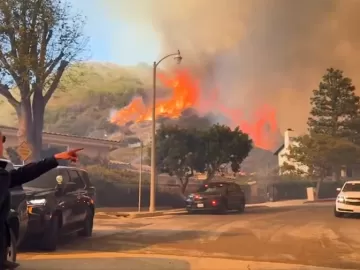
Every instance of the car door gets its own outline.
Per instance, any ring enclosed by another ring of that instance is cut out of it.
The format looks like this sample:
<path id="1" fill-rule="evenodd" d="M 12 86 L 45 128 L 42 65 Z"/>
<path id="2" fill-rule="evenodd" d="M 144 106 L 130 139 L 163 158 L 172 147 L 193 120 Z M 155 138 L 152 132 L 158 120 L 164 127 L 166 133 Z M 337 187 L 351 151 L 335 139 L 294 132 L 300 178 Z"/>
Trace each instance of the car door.
<path id="1" fill-rule="evenodd" d="M 229 184 L 227 187 L 228 206 L 231 209 L 235 209 L 236 207 L 237 200 L 236 195 L 236 189 L 235 189 L 233 184 Z"/>
<path id="2" fill-rule="evenodd" d="M 96 190 L 92 183 L 91 182 L 89 178 L 89 176 L 87 172 L 83 170 L 78 171 L 78 172 L 80 175 L 85 184 L 85 190 L 86 196 L 90 197 L 90 198 L 93 202 L 95 205 L 96 197 Z"/>
<path id="3" fill-rule="evenodd" d="M 236 209 L 240 206 L 242 205 L 245 200 L 244 193 L 241 188 L 238 184 L 233 184 L 235 192 L 234 195 L 235 198 L 234 199 L 236 205 Z"/>
<path id="4" fill-rule="evenodd" d="M 76 221 L 75 216 L 74 209 L 76 204 L 77 198 L 76 190 L 72 189 L 71 180 L 68 170 L 64 168 L 59 168 L 61 169 L 57 169 L 58 173 L 58 175 L 61 175 L 63 179 L 63 184 L 64 188 L 63 192 L 59 192 L 57 196 L 59 210 L 62 212 L 63 218 L 63 227 L 66 229 L 70 229 L 75 226 L 74 225 Z"/>
<path id="5" fill-rule="evenodd" d="M 75 223 L 80 222 L 84 220 L 86 215 L 86 206 L 87 206 L 86 202 L 83 197 L 84 197 L 85 191 L 85 184 L 82 179 L 77 170 L 75 169 L 70 169 L 69 171 L 70 177 L 70 181 L 73 182 L 74 188 L 74 195 L 76 195 L 76 200 L 74 204 L 73 214 Z"/>

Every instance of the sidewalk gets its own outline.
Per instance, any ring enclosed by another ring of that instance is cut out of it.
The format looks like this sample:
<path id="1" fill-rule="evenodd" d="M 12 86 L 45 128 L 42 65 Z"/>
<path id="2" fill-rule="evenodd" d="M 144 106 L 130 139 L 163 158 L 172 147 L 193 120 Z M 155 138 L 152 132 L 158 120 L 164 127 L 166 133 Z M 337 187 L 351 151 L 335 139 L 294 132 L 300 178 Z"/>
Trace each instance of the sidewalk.
<path id="1" fill-rule="evenodd" d="M 312 203 L 327 202 L 334 202 L 335 204 L 336 198 L 327 198 L 325 199 L 320 199 L 313 201 L 307 201 L 304 203 Z"/>
<path id="2" fill-rule="evenodd" d="M 56 254 L 51 254 L 37 255 L 29 259 L 20 260 L 21 266 L 18 270 L 58 270 L 63 269 L 86 270 L 105 269 L 112 270 L 119 269 L 136 270 L 140 269 L 153 270 L 217 270 L 221 269 L 232 270 L 237 270 L 241 269 L 248 270 L 334 270 L 338 268 L 318 267 L 293 264 L 262 262 L 237 260 L 220 258 L 196 257 L 148 254 L 142 254 L 110 252 L 99 252 L 95 253 L 75 254 L 68 255 Z"/>
<path id="3" fill-rule="evenodd" d="M 254 204 L 247 205 L 247 207 L 250 206 L 258 206 L 275 207 L 294 206 L 302 205 L 305 204 L 314 203 L 319 204 L 329 202 L 335 202 L 336 198 L 327 198 L 325 199 L 319 199 L 314 201 L 310 201 L 305 199 L 291 200 L 277 201 L 273 202 L 269 202 Z"/>

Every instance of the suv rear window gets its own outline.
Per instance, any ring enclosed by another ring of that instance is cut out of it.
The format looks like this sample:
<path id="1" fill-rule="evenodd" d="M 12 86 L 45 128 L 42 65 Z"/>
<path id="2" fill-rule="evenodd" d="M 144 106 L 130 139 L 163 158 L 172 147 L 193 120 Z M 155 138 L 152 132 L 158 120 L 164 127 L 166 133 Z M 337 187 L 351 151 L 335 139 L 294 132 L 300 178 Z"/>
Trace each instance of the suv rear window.
<path id="1" fill-rule="evenodd" d="M 215 183 L 211 183 L 203 186 L 199 188 L 198 192 L 207 193 L 215 193 L 222 192 L 226 191 L 226 185 L 222 184 Z"/>

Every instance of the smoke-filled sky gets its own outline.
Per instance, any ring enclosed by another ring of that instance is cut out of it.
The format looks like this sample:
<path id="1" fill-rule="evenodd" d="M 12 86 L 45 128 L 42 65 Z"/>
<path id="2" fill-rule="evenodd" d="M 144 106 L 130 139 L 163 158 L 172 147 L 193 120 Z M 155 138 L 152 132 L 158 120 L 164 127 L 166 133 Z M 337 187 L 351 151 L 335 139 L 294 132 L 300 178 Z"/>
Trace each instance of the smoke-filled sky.
<path id="1" fill-rule="evenodd" d="M 360 90 L 360 80 L 356 76 L 360 70 L 360 15 L 360 0 L 206 0 L 98 0 L 97 5 L 102 11 L 108 22 L 126 24 L 138 38 L 132 48 L 145 55 L 170 53 L 180 49 L 184 58 L 183 65 L 199 76 L 206 87 L 216 84 L 221 94 L 220 101 L 229 106 L 239 107 L 250 113 L 253 107 L 264 103 L 276 107 L 280 129 L 284 130 L 289 127 L 304 133 L 309 109 L 309 99 L 311 92 L 318 84 L 326 69 L 330 66 L 344 70 L 345 74 L 353 79 Z M 112 26 L 112 32 L 114 45 L 123 43 L 120 28 L 118 33 Z M 173 65 L 170 60 L 163 65 Z"/>

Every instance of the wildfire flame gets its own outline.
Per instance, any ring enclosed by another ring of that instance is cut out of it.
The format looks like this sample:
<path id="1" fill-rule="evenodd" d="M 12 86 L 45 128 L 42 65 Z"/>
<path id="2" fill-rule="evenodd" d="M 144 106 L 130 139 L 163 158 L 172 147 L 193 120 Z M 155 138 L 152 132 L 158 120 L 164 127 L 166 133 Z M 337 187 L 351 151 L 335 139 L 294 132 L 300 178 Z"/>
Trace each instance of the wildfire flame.
<path id="1" fill-rule="evenodd" d="M 166 77 L 163 73 L 158 76 L 163 85 L 174 90 L 170 97 L 165 99 L 158 99 L 156 103 L 155 115 L 171 118 L 176 118 L 180 117 L 183 111 L 194 106 L 197 102 L 199 97 L 199 88 L 198 83 L 194 80 L 184 71 L 180 71 L 176 73 L 174 77 Z M 139 122 L 148 120 L 152 120 L 152 114 L 151 105 L 146 106 L 142 98 L 140 97 L 135 97 L 130 104 L 120 110 L 113 115 L 110 122 L 120 125 L 124 125 L 130 121 Z"/>
<path id="2" fill-rule="evenodd" d="M 239 126 L 242 131 L 249 134 L 257 147 L 268 149 L 273 149 L 278 128 L 276 117 L 276 113 L 274 109 L 267 105 L 261 107 L 256 109 L 251 122 L 244 119 L 243 114 L 241 110 L 228 108 L 220 104 L 218 97 L 218 92 L 216 89 L 210 93 L 203 97 L 200 88 L 199 82 L 195 79 L 186 70 L 176 71 L 173 76 L 169 77 L 162 74 L 159 75 L 159 79 L 165 87 L 172 89 L 171 96 L 165 99 L 158 99 L 156 103 L 155 113 L 156 117 L 161 116 L 171 118 L 179 118 L 185 109 L 192 108 L 202 111 L 202 113 L 217 112 L 225 116 L 229 119 L 232 128 Z M 115 113 L 111 118 L 111 122 L 121 126 L 131 121 L 140 122 L 151 120 L 152 118 L 151 104 L 145 104 L 142 97 L 135 97 L 128 105 Z"/>

